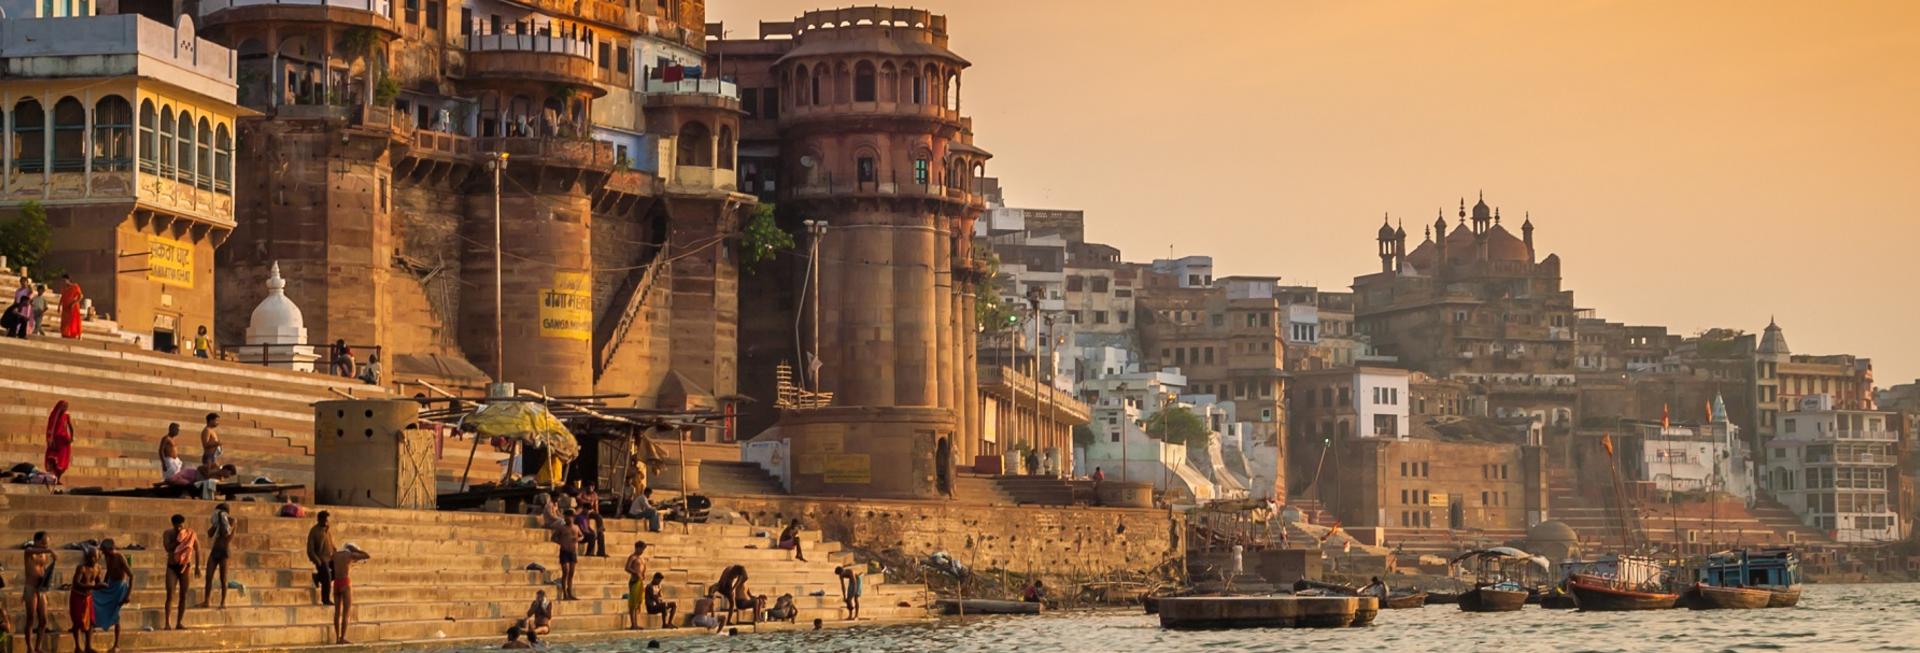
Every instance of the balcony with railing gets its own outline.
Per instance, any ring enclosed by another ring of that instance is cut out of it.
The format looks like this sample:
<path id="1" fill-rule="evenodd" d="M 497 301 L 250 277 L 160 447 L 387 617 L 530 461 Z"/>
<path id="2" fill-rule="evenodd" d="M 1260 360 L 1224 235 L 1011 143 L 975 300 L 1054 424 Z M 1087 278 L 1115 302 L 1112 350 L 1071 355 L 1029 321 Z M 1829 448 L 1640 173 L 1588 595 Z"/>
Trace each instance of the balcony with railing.
<path id="1" fill-rule="evenodd" d="M 209 25 L 255 20 L 277 20 L 301 22 L 324 22 L 363 26 L 394 31 L 392 0 L 206 0 L 201 6 L 201 14 Z"/>
<path id="2" fill-rule="evenodd" d="M 596 66 L 593 58 L 592 43 L 579 39 L 541 34 L 477 34 L 468 37 L 468 54 L 465 69 L 468 79 L 556 83 L 569 85 L 594 97 L 605 95 L 606 91 L 596 84 Z"/>
<path id="3" fill-rule="evenodd" d="M 613 144 L 603 141 L 567 137 L 512 136 L 508 137 L 488 137 L 472 139 L 472 146 L 477 153 L 506 152 L 509 157 L 509 171 L 524 165 L 541 165 L 607 172 L 613 170 L 616 162 Z"/>
<path id="4" fill-rule="evenodd" d="M 1834 440 L 1857 441 L 1894 442 L 1898 440 L 1899 434 L 1892 431 L 1870 429 L 1868 430 L 1835 430 L 1830 432 Z"/>

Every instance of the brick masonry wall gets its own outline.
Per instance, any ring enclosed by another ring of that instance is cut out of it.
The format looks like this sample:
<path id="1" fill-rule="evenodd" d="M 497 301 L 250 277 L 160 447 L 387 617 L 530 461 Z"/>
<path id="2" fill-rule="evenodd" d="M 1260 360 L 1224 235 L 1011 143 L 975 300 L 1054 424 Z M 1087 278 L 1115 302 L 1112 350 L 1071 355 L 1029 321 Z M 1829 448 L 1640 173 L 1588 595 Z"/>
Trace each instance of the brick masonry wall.
<path id="1" fill-rule="evenodd" d="M 979 572 L 1000 569 L 1018 573 L 1080 578 L 1113 572 L 1145 572 L 1183 555 L 1184 517 L 1157 509 L 1129 509 L 968 505 L 945 501 L 883 501 L 786 497 L 717 497 L 715 511 L 731 510 L 756 523 L 773 529 L 797 516 L 807 528 L 820 528 L 824 537 L 857 549 L 875 552 L 895 551 L 918 559 L 942 550 Z"/>

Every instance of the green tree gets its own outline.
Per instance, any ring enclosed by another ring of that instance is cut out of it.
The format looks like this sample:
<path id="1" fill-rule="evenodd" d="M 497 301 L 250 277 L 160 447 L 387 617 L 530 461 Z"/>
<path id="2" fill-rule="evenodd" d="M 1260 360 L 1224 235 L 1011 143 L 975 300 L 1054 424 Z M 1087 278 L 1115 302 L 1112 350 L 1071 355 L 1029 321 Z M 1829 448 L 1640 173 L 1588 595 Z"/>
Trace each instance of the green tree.
<path id="1" fill-rule="evenodd" d="M 17 268 L 28 268 L 34 270 L 41 278 L 45 278 L 45 272 L 38 269 L 39 264 L 50 247 L 51 241 L 51 231 L 44 208 L 35 200 L 24 203 L 12 218 L 0 223 L 0 254 L 5 256 L 10 266 Z"/>
<path id="2" fill-rule="evenodd" d="M 1210 431 L 1206 423 L 1201 417 L 1183 406 L 1173 406 L 1162 410 L 1149 419 L 1145 427 L 1148 436 L 1163 440 L 1171 444 L 1185 444 L 1193 446 L 1205 446 L 1210 440 Z"/>
<path id="3" fill-rule="evenodd" d="M 773 258 L 778 252 L 790 250 L 795 247 L 795 241 L 792 235 L 781 229 L 775 219 L 775 207 L 770 202 L 756 205 L 743 231 L 741 248 L 744 269 L 751 275 L 758 265 Z"/>
<path id="4" fill-rule="evenodd" d="M 1087 424 L 1081 424 L 1073 427 L 1072 434 L 1072 442 L 1075 447 L 1086 448 L 1093 444 L 1097 436 L 1095 432 Z"/>
<path id="5" fill-rule="evenodd" d="M 1002 302 L 997 285 L 999 260 L 990 254 L 980 260 L 986 271 L 975 281 L 975 303 L 976 325 L 985 332 L 1000 332 L 1018 323 L 1018 315 L 1012 307 Z"/>

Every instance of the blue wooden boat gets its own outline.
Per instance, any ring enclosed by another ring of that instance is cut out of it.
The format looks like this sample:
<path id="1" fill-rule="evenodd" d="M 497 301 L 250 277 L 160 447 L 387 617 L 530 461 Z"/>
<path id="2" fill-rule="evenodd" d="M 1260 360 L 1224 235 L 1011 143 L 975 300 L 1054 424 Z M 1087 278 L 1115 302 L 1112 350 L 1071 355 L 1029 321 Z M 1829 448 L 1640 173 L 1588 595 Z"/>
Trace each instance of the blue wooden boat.
<path id="1" fill-rule="evenodd" d="M 1770 593 L 1766 607 L 1794 607 L 1799 599 L 1801 575 L 1797 555 L 1787 549 L 1770 549 L 1751 551 L 1743 550 L 1716 553 L 1709 556 L 1706 564 L 1700 568 L 1697 579 L 1700 584 L 1715 587 L 1760 589 Z"/>

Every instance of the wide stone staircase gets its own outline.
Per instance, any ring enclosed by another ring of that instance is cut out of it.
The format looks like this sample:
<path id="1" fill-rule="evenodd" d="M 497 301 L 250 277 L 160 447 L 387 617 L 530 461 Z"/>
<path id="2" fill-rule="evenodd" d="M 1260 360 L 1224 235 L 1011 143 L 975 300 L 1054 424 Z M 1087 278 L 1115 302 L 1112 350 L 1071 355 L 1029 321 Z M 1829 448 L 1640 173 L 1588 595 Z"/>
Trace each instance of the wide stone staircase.
<path id="1" fill-rule="evenodd" d="M 1629 501 L 1625 509 L 1614 507 L 1610 489 L 1578 487 L 1573 470 L 1556 466 L 1549 470 L 1550 517 L 1571 527 L 1588 549 L 1617 550 L 1625 547 L 1618 515 L 1624 509 L 1628 517 L 1628 526 L 1656 546 L 1700 551 L 1749 546 L 1777 546 L 1829 542 L 1825 534 L 1804 524 L 1786 507 L 1764 496 L 1749 508 L 1742 499 L 1727 497 L 1712 502 L 1699 500 L 1667 504 L 1657 494 L 1645 500 Z"/>
<path id="2" fill-rule="evenodd" d="M 1001 489 L 999 482 L 990 476 L 963 473 L 954 475 L 953 484 L 953 498 L 960 503 L 975 505 L 1016 505 L 1019 503 L 1013 497 Z"/>
<path id="3" fill-rule="evenodd" d="M 707 458 L 699 460 L 699 489 L 702 494 L 718 496 L 746 496 L 779 495 L 786 493 L 778 480 L 753 462 Z"/>
<path id="4" fill-rule="evenodd" d="M 382 388 L 331 376 L 159 353 L 105 340 L 0 339 L 0 411 L 0 463 L 30 462 L 42 466 L 47 416 L 55 402 L 66 399 L 76 432 L 72 464 L 64 484 L 70 487 L 135 488 L 158 483 L 157 444 L 171 422 L 182 426 L 177 443 L 182 460 L 195 462 L 201 453 L 197 435 L 208 412 L 220 413 L 224 459 L 240 468 L 242 482 L 263 476 L 282 483 L 312 484 L 312 402 L 348 397 L 373 398 L 389 396 Z M 467 443 L 449 440 L 436 467 L 442 483 L 455 482 L 467 462 Z M 493 472 L 501 455 L 483 446 L 475 463 L 476 479 Z"/>
<path id="5" fill-rule="evenodd" d="M 230 591 L 226 609 L 203 607 L 198 577 L 184 631 L 159 631 L 163 596 L 161 539 L 171 513 L 186 515 L 190 526 L 204 530 L 212 506 L 210 502 L 33 494 L 0 494 L 0 542 L 20 542 L 45 529 L 55 547 L 87 539 L 111 537 L 123 548 L 134 543 L 148 550 L 130 552 L 137 587 L 123 616 L 124 650 L 185 651 L 301 648 L 329 644 L 331 608 L 318 605 L 303 548 L 312 519 L 276 518 L 272 503 L 230 503 L 238 520 L 230 579 L 245 588 Z M 353 570 L 354 618 L 347 638 L 357 643 L 476 639 L 495 640 L 523 614 L 535 593 L 559 579 L 555 548 L 532 516 L 331 507 L 335 543 L 354 543 L 373 556 Z M 663 533 L 642 533 L 637 521 L 608 520 L 608 558 L 582 557 L 575 579 L 580 600 L 556 604 L 555 635 L 618 631 L 625 627 L 626 577 L 621 567 L 636 538 L 649 542 L 649 570 L 664 573 L 667 598 L 680 602 L 682 616 L 691 611 L 691 601 L 730 564 L 746 565 L 751 592 L 773 596 L 792 593 L 800 610 L 799 621 L 844 619 L 834 566 L 852 562 L 836 543 L 819 541 L 817 531 L 802 534 L 810 562 L 793 561 L 791 552 L 774 548 L 767 529 L 739 525 L 669 524 Z M 862 620 L 898 620 L 926 618 L 926 592 L 922 586 L 884 583 L 877 574 L 868 580 Z M 81 555 L 77 550 L 59 550 L 57 587 L 67 582 Z M 20 593 L 9 591 L 4 598 L 11 613 L 20 616 Z M 66 628 L 67 610 L 55 608 L 57 627 Z M 17 567 L 8 569 L 9 582 L 22 582 Z M 52 597 L 59 605 L 66 597 L 62 590 Z M 528 570 L 532 562 L 546 570 Z"/>

